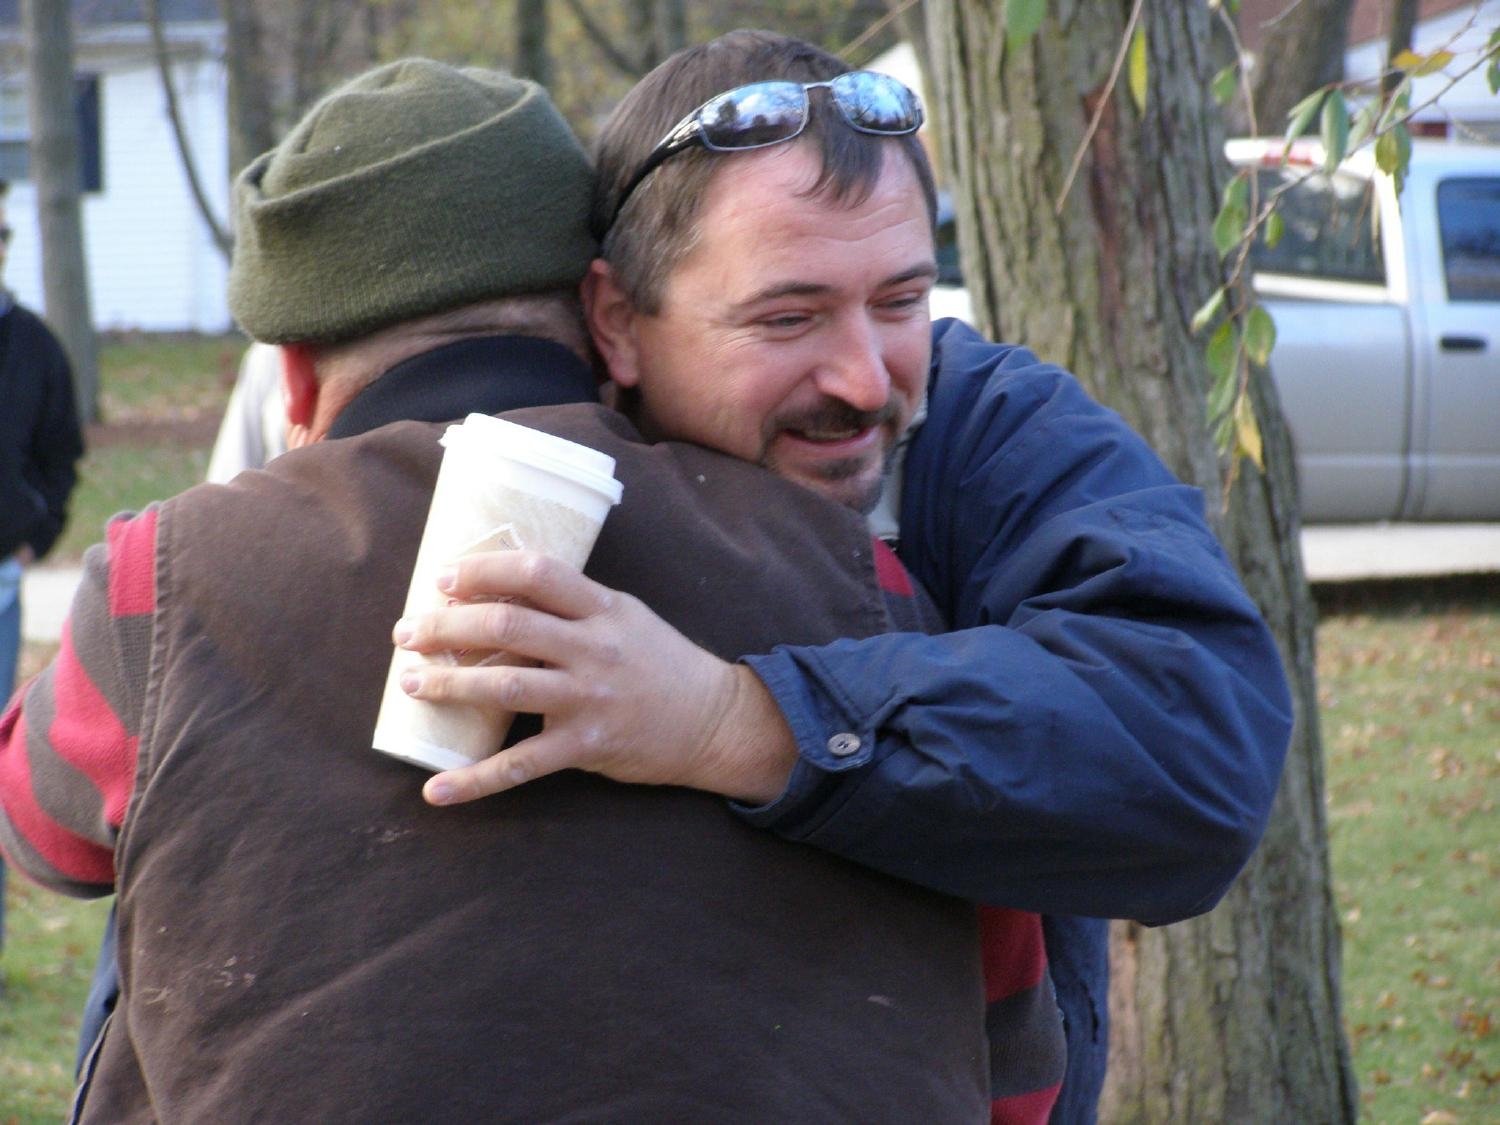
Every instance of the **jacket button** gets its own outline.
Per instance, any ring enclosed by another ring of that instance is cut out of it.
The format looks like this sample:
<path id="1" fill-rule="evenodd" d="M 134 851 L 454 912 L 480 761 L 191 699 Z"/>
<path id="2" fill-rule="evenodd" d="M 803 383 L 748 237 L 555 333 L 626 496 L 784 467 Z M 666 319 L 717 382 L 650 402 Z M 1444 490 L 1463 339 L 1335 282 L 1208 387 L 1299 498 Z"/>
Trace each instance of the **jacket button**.
<path id="1" fill-rule="evenodd" d="M 827 750 L 836 757 L 847 757 L 856 753 L 861 748 L 861 740 L 856 734 L 845 732 L 832 736 L 827 742 Z"/>

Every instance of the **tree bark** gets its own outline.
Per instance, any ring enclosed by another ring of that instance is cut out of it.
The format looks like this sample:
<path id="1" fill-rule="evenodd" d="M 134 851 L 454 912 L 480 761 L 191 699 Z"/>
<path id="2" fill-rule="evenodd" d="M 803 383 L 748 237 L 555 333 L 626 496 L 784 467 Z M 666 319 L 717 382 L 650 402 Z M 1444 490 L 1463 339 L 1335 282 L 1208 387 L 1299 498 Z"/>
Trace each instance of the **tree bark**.
<path id="1" fill-rule="evenodd" d="M 635 32 L 635 51 L 641 74 L 647 73 L 666 57 L 661 51 L 656 26 L 657 5 L 655 0 L 629 0 L 627 7 L 629 12 L 628 27 Z"/>
<path id="2" fill-rule="evenodd" d="M 274 103 L 267 61 L 264 53 L 259 11 L 256 7 L 237 0 L 219 0 L 219 9 L 226 26 L 226 59 L 230 170 L 234 176 L 259 155 L 273 147 L 276 142 Z"/>
<path id="3" fill-rule="evenodd" d="M 688 46 L 687 14 L 685 0 L 656 0 L 654 13 L 655 35 L 660 56 L 664 58 Z"/>
<path id="4" fill-rule="evenodd" d="M 216 247 L 227 261 L 232 251 L 232 240 L 224 226 L 214 214 L 204 189 L 194 156 L 182 121 L 171 71 L 171 59 L 161 18 L 159 0 L 145 0 L 145 11 L 152 38 L 154 53 L 168 115 L 180 162 L 196 207 Z"/>
<path id="5" fill-rule="evenodd" d="M 1286 10 L 1269 25 L 1251 77 L 1257 132 L 1272 134 L 1285 131 L 1290 110 L 1317 87 L 1342 80 L 1349 18 L 1355 0 L 1289 0 Z"/>
<path id="6" fill-rule="evenodd" d="M 1108 1122 L 1344 1123 L 1356 1120 L 1355 1087 L 1338 1006 L 1339 937 L 1327 850 L 1313 658 L 1315 611 L 1301 565 L 1290 445 L 1269 378 L 1257 371 L 1251 387 L 1266 442 L 1267 472 L 1243 464 L 1227 512 L 1221 508 L 1225 475 L 1207 427 L 1205 342 L 1189 333 L 1192 314 L 1225 278 L 1208 234 L 1227 172 L 1222 156 L 1223 130 L 1208 91 L 1212 73 L 1210 15 L 1204 0 L 1141 6 L 1149 76 L 1146 112 L 1138 113 L 1122 75 L 1113 93 L 1106 83 L 1125 33 L 1132 0 L 1052 0 L 1041 32 L 1018 51 L 1006 48 L 1004 26 L 987 0 L 935 0 L 927 5 L 936 94 L 945 116 L 944 145 L 958 206 L 961 252 L 981 329 L 1020 342 L 1078 374 L 1094 395 L 1123 414 L 1182 479 L 1203 489 L 1217 532 L 1278 639 L 1299 714 L 1291 752 L 1266 840 L 1223 904 L 1203 918 L 1156 930 L 1117 923 L 1113 945 L 1111 1070 L 1101 1111 Z M 1099 124 L 1059 211 L 1072 162 L 1100 105 Z"/>
<path id="7" fill-rule="evenodd" d="M 1389 60 L 1393 60 L 1403 52 L 1412 48 L 1414 32 L 1418 14 L 1418 0 L 1390 0 L 1391 21 L 1387 44 L 1387 70 L 1382 79 L 1382 94 L 1389 97 L 1399 85 L 1404 72 L 1391 68 Z"/>
<path id="8" fill-rule="evenodd" d="M 45 312 L 72 364 L 77 409 L 84 423 L 98 418 L 98 375 L 97 342 L 93 325 L 82 229 L 79 140 L 74 104 L 73 43 L 69 0 L 23 0 L 22 16 L 27 65 L 31 170 L 35 182 L 42 255 Z"/>
<path id="9" fill-rule="evenodd" d="M 548 47 L 548 21 L 547 0 L 518 0 L 516 12 L 517 45 L 516 50 L 516 74 L 550 88 L 552 81 L 551 58 Z"/>

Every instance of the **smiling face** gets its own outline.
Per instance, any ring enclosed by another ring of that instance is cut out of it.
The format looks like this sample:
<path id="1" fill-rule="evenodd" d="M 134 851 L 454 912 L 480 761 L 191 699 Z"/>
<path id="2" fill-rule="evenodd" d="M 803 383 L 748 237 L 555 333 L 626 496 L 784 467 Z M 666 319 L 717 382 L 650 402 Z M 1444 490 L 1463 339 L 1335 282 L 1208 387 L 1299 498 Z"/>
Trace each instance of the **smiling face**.
<path id="1" fill-rule="evenodd" d="M 601 261 L 585 287 L 595 334 L 616 383 L 638 391 L 637 422 L 648 437 L 688 440 L 750 460 L 858 510 L 869 510 L 879 496 L 884 463 L 924 395 L 930 354 L 928 295 L 936 274 L 933 237 L 923 194 L 908 161 L 890 150 L 875 190 L 858 205 L 809 192 L 821 169 L 815 150 L 797 142 L 728 157 L 711 182 L 697 221 L 698 239 L 667 282 L 659 312 L 648 315 L 632 308 Z"/>

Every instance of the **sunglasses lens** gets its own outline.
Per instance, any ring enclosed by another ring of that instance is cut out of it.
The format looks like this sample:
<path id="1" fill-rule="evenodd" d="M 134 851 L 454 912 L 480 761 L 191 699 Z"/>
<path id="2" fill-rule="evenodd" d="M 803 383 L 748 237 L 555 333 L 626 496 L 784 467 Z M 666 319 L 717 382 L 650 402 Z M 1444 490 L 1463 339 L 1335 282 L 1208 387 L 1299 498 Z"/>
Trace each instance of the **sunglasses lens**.
<path id="1" fill-rule="evenodd" d="M 857 129 L 871 133 L 898 134 L 915 131 L 922 123 L 922 113 L 919 101 L 910 89 L 890 76 L 868 71 L 854 71 L 837 76 L 830 84 L 831 91 L 850 124 Z"/>
<path id="2" fill-rule="evenodd" d="M 758 83 L 737 88 L 713 98 L 700 109 L 697 116 L 704 144 L 713 149 L 728 150 L 751 148 L 788 140 L 797 135 L 805 124 L 808 101 L 806 92 L 799 84 L 779 81 Z"/>

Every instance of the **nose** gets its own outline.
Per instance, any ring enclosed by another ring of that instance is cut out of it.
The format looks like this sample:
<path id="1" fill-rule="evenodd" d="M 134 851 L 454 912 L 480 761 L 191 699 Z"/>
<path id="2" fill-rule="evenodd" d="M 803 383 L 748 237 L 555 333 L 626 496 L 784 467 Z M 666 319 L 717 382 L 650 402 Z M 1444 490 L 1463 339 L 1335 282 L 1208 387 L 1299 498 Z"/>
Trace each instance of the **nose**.
<path id="1" fill-rule="evenodd" d="M 841 401 L 862 412 L 873 412 L 883 408 L 890 397 L 892 382 L 885 358 L 882 333 L 866 314 L 850 318 L 844 330 L 836 334 L 830 342 L 830 351 L 818 369 L 816 385 L 823 394 Z"/>

